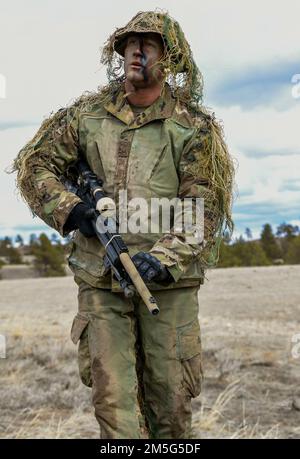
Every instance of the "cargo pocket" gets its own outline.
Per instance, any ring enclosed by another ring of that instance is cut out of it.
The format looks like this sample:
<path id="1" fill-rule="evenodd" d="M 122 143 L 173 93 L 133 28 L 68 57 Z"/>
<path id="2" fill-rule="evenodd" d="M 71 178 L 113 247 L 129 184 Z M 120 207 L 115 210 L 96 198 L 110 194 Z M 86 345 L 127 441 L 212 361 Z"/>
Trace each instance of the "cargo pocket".
<path id="1" fill-rule="evenodd" d="M 177 358 L 181 361 L 182 375 L 182 385 L 187 394 L 193 398 L 199 395 L 201 391 L 202 380 L 203 378 L 202 365 L 201 342 L 199 321 L 197 319 L 188 324 L 177 328 Z"/>
<path id="2" fill-rule="evenodd" d="M 89 350 L 88 335 L 88 328 L 89 319 L 87 315 L 79 313 L 74 318 L 71 330 L 71 339 L 75 345 L 79 340 L 78 355 L 78 360 L 79 372 L 81 380 L 87 387 L 92 387 L 91 368 L 91 362 Z"/>

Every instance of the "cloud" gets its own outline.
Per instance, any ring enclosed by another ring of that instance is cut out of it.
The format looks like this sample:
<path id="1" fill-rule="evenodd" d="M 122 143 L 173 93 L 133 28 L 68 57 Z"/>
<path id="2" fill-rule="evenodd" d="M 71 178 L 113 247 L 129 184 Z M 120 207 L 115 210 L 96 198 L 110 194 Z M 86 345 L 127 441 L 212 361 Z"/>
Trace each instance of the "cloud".
<path id="1" fill-rule="evenodd" d="M 277 221 L 281 220 L 285 218 L 294 219 L 300 215 L 300 209 L 296 209 L 293 207 L 286 207 L 284 202 L 279 203 L 275 202 L 270 202 L 266 200 L 255 204 L 251 202 L 247 203 L 237 203 L 234 207 L 234 211 L 238 217 L 244 219 L 264 221 L 263 219 L 271 218 L 271 221 Z"/>
<path id="2" fill-rule="evenodd" d="M 300 99 L 288 110 L 282 111 L 277 111 L 275 107 L 260 107 L 255 110 L 247 111 L 242 110 L 241 107 L 231 107 L 215 106 L 214 109 L 217 117 L 221 119 L 224 123 L 226 139 L 232 149 L 242 151 L 244 155 L 255 158 L 263 158 L 266 156 L 279 156 L 281 151 L 281 156 L 286 156 L 299 154 L 300 150 L 299 131 L 300 107 Z"/>
<path id="3" fill-rule="evenodd" d="M 300 190 L 300 178 L 296 178 L 292 179 L 293 178 L 286 178 L 288 179 L 283 179 L 281 186 L 279 187 L 279 191 L 284 191 L 286 190 L 299 192 Z"/>
<path id="4" fill-rule="evenodd" d="M 25 243 L 28 243 L 30 239 L 30 235 L 35 233 L 37 237 L 38 236 L 43 233 L 44 233 L 50 238 L 53 233 L 55 233 L 62 241 L 65 238 L 61 238 L 59 234 L 52 229 L 46 226 L 43 227 L 39 226 L 35 227 L 33 224 L 31 229 L 29 226 L 27 229 L 15 227 L 0 227 L 0 238 L 3 238 L 7 236 L 12 238 L 13 240 L 19 233 L 22 237 Z"/>
<path id="5" fill-rule="evenodd" d="M 198 55 L 200 63 L 204 64 L 205 68 L 213 72 L 217 80 L 221 80 L 223 69 L 233 69 L 255 65 L 263 65 L 272 59 L 276 59 L 289 55 L 297 56 L 299 52 L 299 23 L 300 5 L 298 0 L 285 0 L 285 3 L 254 0 L 250 2 L 242 2 L 238 0 L 216 0 L 212 2 L 197 2 L 192 15 L 193 7 L 187 8 L 186 1 L 184 6 L 190 17 L 190 32 L 192 39 L 192 44 Z"/>
<path id="6" fill-rule="evenodd" d="M 0 121 L 0 131 L 3 130 L 12 129 L 21 127 L 36 126 L 40 124 L 38 122 L 22 121 Z"/>
<path id="7" fill-rule="evenodd" d="M 274 149 L 266 149 L 263 147 L 257 147 L 256 149 L 248 148 L 243 147 L 243 153 L 248 157 L 258 158 L 273 156 L 285 156 L 296 155 L 300 155 L 300 145 L 299 147 L 296 151 L 292 151 L 289 149 L 279 149 L 275 147 Z"/>
<path id="8" fill-rule="evenodd" d="M 285 157 L 275 156 L 277 157 L 248 158 L 240 151 L 238 154 L 239 161 L 239 165 L 236 176 L 237 183 L 240 191 L 237 201 L 239 205 L 246 204 L 255 208 L 260 205 L 273 205 L 277 206 L 277 213 L 285 211 L 288 209 L 298 211 L 300 200 L 300 192 L 296 186 L 290 186 L 291 182 L 297 184 L 299 179 L 299 155 L 292 155 Z"/>
<path id="9" fill-rule="evenodd" d="M 274 62 L 265 63 L 250 67 L 247 66 L 234 71 L 229 71 L 212 87 L 207 95 L 208 99 L 219 105 L 228 107 L 233 106 L 238 106 L 245 110 L 252 110 L 260 107 L 267 108 L 268 106 L 279 109 L 288 109 L 296 102 L 292 97 L 292 90 L 293 86 L 291 82 L 292 76 L 300 71 L 299 62 L 299 58 L 295 59 L 278 59 Z"/>
<path id="10" fill-rule="evenodd" d="M 294 225 L 298 224 L 300 216 L 300 209 L 297 210 L 295 207 L 285 209 L 284 204 L 277 205 L 276 203 L 270 203 L 266 201 L 256 205 L 250 202 L 248 204 L 237 204 L 234 206 L 233 219 L 235 226 L 234 237 L 245 232 L 245 228 L 249 227 L 255 237 L 258 237 L 264 224 L 268 223 L 272 225 L 274 229 L 282 223 L 284 222 L 288 222 Z"/>
<path id="11" fill-rule="evenodd" d="M 49 230 L 49 228 L 47 225 L 43 224 L 38 224 L 38 223 L 35 225 L 18 225 L 13 227 L 12 229 L 19 232 L 24 232 L 24 231 L 28 232 L 29 231 L 33 232 L 38 231 L 42 231 Z"/>
<path id="12" fill-rule="evenodd" d="M 273 3 L 260 1 L 244 2 L 237 0 L 216 0 L 204 3 L 191 0 L 176 2 L 161 0 L 160 7 L 168 9 L 171 15 L 179 21 L 191 45 L 195 59 L 204 75 L 206 102 L 224 122 L 226 140 L 232 153 L 238 160 L 237 180 L 240 194 L 234 205 L 234 216 L 238 230 L 250 225 L 253 232 L 258 231 L 267 218 L 274 224 L 288 218 L 299 221 L 299 153 L 300 149 L 299 134 L 300 100 L 292 97 L 291 75 L 300 72 L 299 56 L 299 24 L 300 4 L 298 0 Z M 28 0 L 19 3 L 17 16 L 15 2 L 4 2 L 1 8 L 1 72 L 6 78 L 6 99 L 0 100 L 0 142 L 1 146 L 0 167 L 1 171 L 0 190 L 0 222 L 2 230 L 35 232 L 34 228 L 47 228 L 39 218 L 33 219 L 29 209 L 15 193 L 14 176 L 4 174 L 3 169 L 9 165 L 19 150 L 37 132 L 36 119 L 39 123 L 52 112 L 67 104 L 86 90 L 91 90 L 106 82 L 105 69 L 99 65 L 99 48 L 116 27 L 123 26 L 142 7 L 138 0 L 127 2 L 113 0 L 106 6 L 98 0 L 89 0 L 87 9 L 86 3 L 78 0 L 43 2 Z M 145 0 L 142 6 L 144 10 L 156 9 L 156 0 Z M 50 235 L 55 230 L 49 228 Z"/>
<path id="13" fill-rule="evenodd" d="M 291 224 L 295 226 L 298 226 L 300 229 L 300 219 L 296 220 L 291 220 L 290 223 Z"/>
<path id="14" fill-rule="evenodd" d="M 299 161 L 299 156 L 294 155 L 286 157 L 267 157 L 259 159 L 246 157 L 241 153 L 239 153 L 239 168 L 237 172 L 237 181 L 240 191 L 238 196 L 234 203 L 233 210 L 233 217 L 236 227 L 236 233 L 242 233 L 246 227 L 250 227 L 254 234 L 258 235 L 263 224 L 268 222 L 274 225 L 278 225 L 284 221 L 290 221 L 299 219 L 300 215 L 300 188 L 298 179 Z"/>

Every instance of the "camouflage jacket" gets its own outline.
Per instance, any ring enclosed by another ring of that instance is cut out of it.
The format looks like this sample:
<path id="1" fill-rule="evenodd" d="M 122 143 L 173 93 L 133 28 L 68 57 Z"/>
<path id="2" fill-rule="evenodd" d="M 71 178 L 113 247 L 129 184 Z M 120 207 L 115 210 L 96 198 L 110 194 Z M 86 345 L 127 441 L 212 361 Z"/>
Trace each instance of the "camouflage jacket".
<path id="1" fill-rule="evenodd" d="M 122 84 L 104 103 L 99 93 L 60 112 L 56 123 L 44 126 L 33 140 L 34 147 L 29 153 L 23 152 L 23 161 L 19 162 L 19 173 L 27 177 L 23 182 L 19 179 L 21 191 L 34 213 L 62 235 L 66 236 L 64 225 L 71 210 L 81 199 L 65 189 L 59 179 L 77 160 L 80 154 L 86 159 L 92 170 L 103 180 L 104 192 L 115 200 L 118 211 L 118 190 L 127 189 L 127 199 L 142 197 L 148 202 L 151 198 L 198 197 L 206 196 L 208 190 L 213 194 L 211 178 L 205 175 L 205 168 L 196 175 L 189 172 L 189 165 L 200 162 L 203 148 L 211 145 L 213 124 L 210 115 L 205 114 L 194 117 L 178 102 L 167 85 L 159 99 L 141 113 L 134 115 L 124 93 L 124 88 Z M 172 288 L 196 285 L 203 282 L 204 268 L 201 258 L 202 244 L 195 239 L 193 234 L 179 234 L 172 230 L 164 234 L 159 230 L 154 233 L 122 234 L 131 255 L 141 250 L 150 252 L 162 261 L 169 269 L 175 281 L 166 288 Z M 106 273 L 103 264 L 104 250 L 96 237 L 86 238 L 77 230 L 73 235 L 71 252 L 68 258 L 69 265 L 76 276 L 96 287 L 119 290 L 118 284 L 114 281 L 110 273 Z M 205 208 L 205 222 L 206 240 L 216 231 L 216 217 L 208 201 Z M 162 289 L 160 285 L 153 283 L 148 287 Z M 218 195 L 214 193 L 211 202 L 215 204 Z M 22 159 L 22 150 L 19 156 Z"/>

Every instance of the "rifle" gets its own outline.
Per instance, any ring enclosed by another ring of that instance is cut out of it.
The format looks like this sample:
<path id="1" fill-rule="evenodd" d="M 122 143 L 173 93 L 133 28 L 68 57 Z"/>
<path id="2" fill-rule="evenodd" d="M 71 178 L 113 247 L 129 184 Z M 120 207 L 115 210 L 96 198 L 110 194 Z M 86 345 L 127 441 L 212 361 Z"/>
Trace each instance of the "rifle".
<path id="1" fill-rule="evenodd" d="M 88 164 L 84 160 L 80 160 L 76 163 L 76 167 L 79 174 L 79 184 L 72 181 L 62 176 L 60 179 L 68 191 L 72 192 L 81 198 L 81 200 L 91 207 L 91 222 L 95 231 L 96 236 L 105 249 L 104 266 L 112 270 L 120 286 L 124 292 L 126 298 L 131 298 L 137 291 L 152 315 L 156 315 L 160 312 L 155 299 L 148 289 L 136 268 L 129 255 L 129 251 L 127 246 L 118 232 L 118 220 L 111 216 L 105 216 L 104 209 L 109 199 L 105 194 L 103 190 L 103 181 L 96 176 L 90 169 Z"/>

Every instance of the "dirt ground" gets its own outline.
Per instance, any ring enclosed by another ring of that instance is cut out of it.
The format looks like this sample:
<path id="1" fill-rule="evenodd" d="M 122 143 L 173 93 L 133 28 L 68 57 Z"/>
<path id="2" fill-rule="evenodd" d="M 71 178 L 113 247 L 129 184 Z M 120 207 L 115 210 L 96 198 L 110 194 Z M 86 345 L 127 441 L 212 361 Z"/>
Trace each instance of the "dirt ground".
<path id="1" fill-rule="evenodd" d="M 291 340 L 300 338 L 300 266 L 278 266 L 274 267 L 220 269 L 209 272 L 206 284 L 199 291 L 199 315 L 202 331 L 203 357 L 205 377 L 202 394 L 193 401 L 193 425 L 196 438 L 300 438 L 300 346 Z M 90 390 L 79 382 L 76 358 L 76 348 L 69 339 L 69 330 L 77 308 L 77 295 L 76 286 L 70 276 L 65 278 L 0 280 L 0 334 L 6 337 L 6 358 L 0 358 L 0 438 L 99 438 L 98 426 L 94 418 Z"/>

